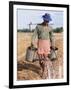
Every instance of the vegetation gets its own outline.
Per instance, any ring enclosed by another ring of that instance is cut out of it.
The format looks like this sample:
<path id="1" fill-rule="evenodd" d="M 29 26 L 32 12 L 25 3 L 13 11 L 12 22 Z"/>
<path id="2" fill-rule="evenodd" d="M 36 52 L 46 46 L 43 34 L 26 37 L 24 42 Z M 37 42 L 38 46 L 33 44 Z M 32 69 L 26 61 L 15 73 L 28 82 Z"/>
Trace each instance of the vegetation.
<path id="1" fill-rule="evenodd" d="M 53 29 L 54 33 L 59 33 L 63 32 L 63 27 L 58 27 L 60 28 Z"/>
<path id="2" fill-rule="evenodd" d="M 33 32 L 34 30 L 34 29 L 31 31 L 28 29 L 19 29 L 16 31 L 20 32 Z"/>

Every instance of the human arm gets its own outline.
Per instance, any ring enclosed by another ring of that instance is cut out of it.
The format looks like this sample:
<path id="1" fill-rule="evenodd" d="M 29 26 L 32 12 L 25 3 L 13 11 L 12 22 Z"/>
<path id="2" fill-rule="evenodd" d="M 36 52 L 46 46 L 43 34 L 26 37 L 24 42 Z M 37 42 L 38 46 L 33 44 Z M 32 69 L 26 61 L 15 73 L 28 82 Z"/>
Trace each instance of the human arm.
<path id="1" fill-rule="evenodd" d="M 50 40 L 51 44 L 51 48 L 53 48 L 54 50 L 55 46 L 55 40 L 53 31 L 51 30 L 49 33 Z"/>
<path id="2" fill-rule="evenodd" d="M 33 33 L 31 40 L 31 44 L 32 46 L 36 46 L 36 42 L 38 37 L 38 28 L 37 25 Z"/>

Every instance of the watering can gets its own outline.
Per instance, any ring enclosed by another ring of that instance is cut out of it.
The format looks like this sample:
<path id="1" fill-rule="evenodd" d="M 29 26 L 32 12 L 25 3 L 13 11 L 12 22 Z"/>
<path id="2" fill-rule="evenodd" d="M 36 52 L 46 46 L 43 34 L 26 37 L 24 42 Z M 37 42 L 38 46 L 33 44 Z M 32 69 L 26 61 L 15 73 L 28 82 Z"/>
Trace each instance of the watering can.
<path id="1" fill-rule="evenodd" d="M 26 53 L 26 61 L 33 62 L 33 60 L 36 58 L 36 54 L 37 48 L 36 48 L 32 45 L 28 47 Z"/>
<path id="2" fill-rule="evenodd" d="M 57 59 L 57 55 L 58 51 L 57 53 L 58 49 L 57 47 L 54 48 L 50 47 L 51 49 L 50 53 L 48 57 L 51 59 L 49 60 L 53 60 L 52 61 Z"/>

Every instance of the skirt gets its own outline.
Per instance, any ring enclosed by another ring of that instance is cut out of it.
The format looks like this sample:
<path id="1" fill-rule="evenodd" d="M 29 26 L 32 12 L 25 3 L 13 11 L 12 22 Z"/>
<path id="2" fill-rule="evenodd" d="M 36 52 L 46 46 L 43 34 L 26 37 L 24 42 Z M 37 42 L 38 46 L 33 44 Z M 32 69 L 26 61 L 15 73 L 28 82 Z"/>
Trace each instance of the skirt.
<path id="1" fill-rule="evenodd" d="M 38 50 L 37 51 L 38 54 L 42 54 L 46 55 L 50 54 L 50 40 L 43 40 L 39 39 L 37 45 Z"/>

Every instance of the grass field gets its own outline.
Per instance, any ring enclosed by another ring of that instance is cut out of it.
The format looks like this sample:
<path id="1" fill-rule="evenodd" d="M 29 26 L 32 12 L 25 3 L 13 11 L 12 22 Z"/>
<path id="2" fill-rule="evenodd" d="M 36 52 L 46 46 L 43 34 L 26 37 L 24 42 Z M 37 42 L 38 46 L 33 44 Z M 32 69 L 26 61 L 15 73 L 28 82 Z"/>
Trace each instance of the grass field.
<path id="1" fill-rule="evenodd" d="M 17 35 L 18 35 L 17 42 L 18 46 L 17 47 L 17 52 L 18 50 L 17 55 L 18 55 L 17 58 L 17 63 L 18 61 L 17 66 L 18 64 L 17 79 L 20 80 L 37 80 L 42 79 L 40 76 L 40 66 L 38 62 L 39 61 L 33 62 L 35 63 L 29 62 L 28 62 L 25 60 L 26 50 L 29 45 L 30 47 L 32 33 L 30 33 L 18 32 Z M 58 56 L 57 54 L 58 60 L 54 61 L 53 64 L 55 72 L 55 78 L 62 78 L 63 76 L 63 34 L 61 33 L 57 33 L 59 34 L 55 34 L 55 44 L 57 48 L 58 46 Z"/>

